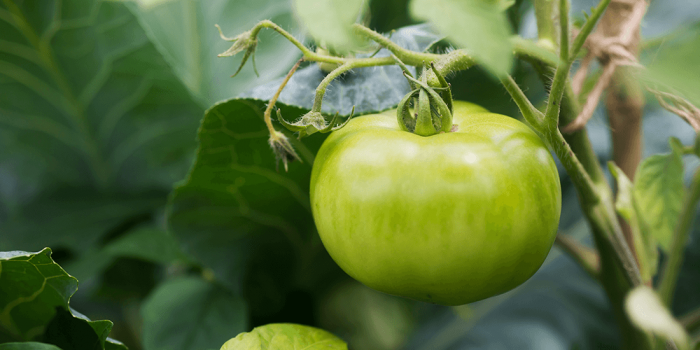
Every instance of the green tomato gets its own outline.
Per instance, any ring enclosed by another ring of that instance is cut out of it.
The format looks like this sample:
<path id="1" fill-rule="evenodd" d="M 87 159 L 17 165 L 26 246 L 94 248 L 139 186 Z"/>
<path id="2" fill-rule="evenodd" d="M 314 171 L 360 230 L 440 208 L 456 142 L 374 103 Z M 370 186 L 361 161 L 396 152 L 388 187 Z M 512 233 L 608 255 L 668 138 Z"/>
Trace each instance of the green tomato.
<path id="1" fill-rule="evenodd" d="M 473 104 L 455 101 L 454 121 L 457 131 L 425 137 L 401 130 L 393 113 L 357 117 L 329 136 L 320 149 L 313 167 L 310 190 L 313 215 L 320 236 L 329 254 L 344 271 L 367 286 L 386 293 L 443 305 L 458 305 L 476 301 L 509 291 L 529 279 L 541 266 L 553 244 L 560 216 L 561 191 L 557 169 L 549 152 L 539 137 L 525 125 L 514 119 L 493 113 Z"/>

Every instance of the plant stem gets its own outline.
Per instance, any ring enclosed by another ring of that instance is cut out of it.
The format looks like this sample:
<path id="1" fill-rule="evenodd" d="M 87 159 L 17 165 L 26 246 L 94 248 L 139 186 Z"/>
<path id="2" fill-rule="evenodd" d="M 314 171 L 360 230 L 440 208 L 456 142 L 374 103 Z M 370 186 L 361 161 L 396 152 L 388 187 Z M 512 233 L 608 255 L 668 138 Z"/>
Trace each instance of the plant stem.
<path id="1" fill-rule="evenodd" d="M 584 44 L 586 40 L 594 28 L 599 19 L 602 15 L 608 6 L 611 0 L 601 0 L 599 3 L 590 15 L 588 19 L 582 27 L 579 33 L 574 40 L 574 42 L 569 55 L 573 59 L 577 56 Z"/>
<path id="2" fill-rule="evenodd" d="M 555 243 L 565 252 L 575 260 L 589 275 L 595 279 L 599 278 L 600 263 L 598 254 L 592 249 L 582 245 L 570 237 L 564 234 L 558 233 L 555 239 Z"/>
<path id="3" fill-rule="evenodd" d="M 556 39 L 557 35 L 556 28 L 554 25 L 553 15 L 556 9 L 555 8 L 558 3 L 552 0 L 534 0 L 533 3 L 535 10 L 535 14 L 537 21 L 538 37 L 540 41 L 546 43 L 545 45 L 550 45 L 553 49 L 555 46 L 557 41 Z"/>
<path id="4" fill-rule="evenodd" d="M 658 288 L 659 293 L 663 301 L 670 306 L 671 304 L 681 266 L 683 261 L 686 244 L 690 235 L 691 225 L 695 216 L 697 204 L 700 199 L 700 170 L 697 170 L 694 175 L 689 192 L 686 196 L 686 198 L 681 215 L 672 239 L 668 254 L 668 259 L 665 263 L 661 273 Z"/>
<path id="5" fill-rule="evenodd" d="M 516 103 L 524 118 L 531 127 L 539 133 L 543 133 L 543 121 L 544 115 L 532 105 L 530 101 L 511 76 L 509 75 L 501 79 L 501 82 Z"/>
<path id="6" fill-rule="evenodd" d="M 276 131 L 272 123 L 271 118 L 271 113 L 277 100 L 279 96 L 290 79 L 294 73 L 298 68 L 304 59 L 302 58 L 296 63 L 288 73 L 280 85 L 280 86 L 274 95 L 270 100 L 266 109 L 264 113 L 264 121 L 267 126 L 269 131 L 271 135 L 275 135 Z"/>
<path id="7" fill-rule="evenodd" d="M 326 90 L 329 84 L 335 79 L 344 73 L 352 69 L 356 68 L 376 66 L 387 65 L 392 65 L 396 63 L 392 57 L 383 57 L 381 58 L 367 58 L 353 59 L 346 62 L 329 73 L 321 82 L 316 89 L 313 107 L 312 106 L 312 111 L 321 112 L 321 107 Z"/>

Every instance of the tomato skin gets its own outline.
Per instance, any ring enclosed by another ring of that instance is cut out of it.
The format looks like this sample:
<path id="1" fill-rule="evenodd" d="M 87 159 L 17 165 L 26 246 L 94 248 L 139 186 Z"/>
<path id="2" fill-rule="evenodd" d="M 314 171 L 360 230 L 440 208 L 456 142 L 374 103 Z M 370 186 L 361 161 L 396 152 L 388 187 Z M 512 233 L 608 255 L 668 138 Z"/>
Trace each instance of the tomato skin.
<path id="1" fill-rule="evenodd" d="M 367 286 L 386 293 L 444 305 L 458 305 L 473 302 L 511 290 L 531 277 L 540 267 L 552 246 L 556 234 L 561 208 L 561 188 L 555 163 L 541 139 L 525 125 L 515 119 L 492 113 L 470 103 L 455 101 L 453 123 L 458 125 L 458 131 L 423 137 L 401 130 L 393 113 L 357 117 L 342 129 L 332 133 L 323 144 L 314 163 L 311 181 L 311 203 L 316 226 L 324 245 L 331 256 L 344 271 Z"/>

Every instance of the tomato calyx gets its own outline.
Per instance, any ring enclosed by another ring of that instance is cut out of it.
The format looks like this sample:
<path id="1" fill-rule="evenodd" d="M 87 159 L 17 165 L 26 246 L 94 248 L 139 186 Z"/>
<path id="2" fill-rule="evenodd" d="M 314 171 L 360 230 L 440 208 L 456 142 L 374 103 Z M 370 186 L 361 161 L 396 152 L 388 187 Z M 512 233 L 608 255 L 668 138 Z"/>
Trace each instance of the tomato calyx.
<path id="1" fill-rule="evenodd" d="M 269 143 L 276 157 L 276 166 L 278 171 L 279 161 L 282 161 L 285 171 L 288 171 L 288 163 L 296 160 L 302 163 L 302 161 L 285 135 L 278 131 L 274 131 L 276 132 L 270 134 Z"/>
<path id="2" fill-rule="evenodd" d="M 229 49 L 217 56 L 220 57 L 225 57 L 234 56 L 240 52 L 245 51 L 245 53 L 237 70 L 231 77 L 235 77 L 241 70 L 249 57 L 252 57 L 251 62 L 252 60 L 254 71 L 259 78 L 259 74 L 255 65 L 255 52 L 257 45 L 257 35 L 254 34 L 252 30 L 244 32 L 233 38 L 225 36 L 219 26 L 215 25 L 219 31 L 220 36 L 222 39 L 233 43 Z"/>
<path id="3" fill-rule="evenodd" d="M 415 79 L 406 69 L 403 74 L 407 78 L 412 89 L 400 102 L 397 109 L 397 116 L 398 122 L 402 130 L 411 132 L 421 136 L 429 136 L 440 133 L 447 132 L 451 132 L 453 128 L 452 119 L 453 107 L 450 86 L 431 63 L 431 67 L 442 87 L 432 87 L 427 84 L 427 69 L 423 69 L 422 80 Z M 413 107 L 413 115 L 411 112 L 411 107 Z"/>
<path id="4" fill-rule="evenodd" d="M 326 133 L 337 130 L 345 126 L 353 116 L 354 114 L 355 107 L 353 106 L 350 116 L 343 122 L 336 125 L 339 117 L 339 113 L 336 113 L 333 117 L 330 122 L 327 123 L 321 112 L 313 110 L 303 115 L 300 119 L 293 123 L 290 123 L 283 119 L 278 109 L 278 120 L 284 127 L 293 132 L 298 133 L 298 139 L 308 136 L 317 132 Z"/>

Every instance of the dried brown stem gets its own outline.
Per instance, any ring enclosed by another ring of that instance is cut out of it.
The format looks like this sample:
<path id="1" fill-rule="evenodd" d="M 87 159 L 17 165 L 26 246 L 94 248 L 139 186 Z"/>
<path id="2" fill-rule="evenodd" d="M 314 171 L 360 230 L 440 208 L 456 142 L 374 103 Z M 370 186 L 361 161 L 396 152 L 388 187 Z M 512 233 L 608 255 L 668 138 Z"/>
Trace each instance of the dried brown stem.
<path id="1" fill-rule="evenodd" d="M 572 79 L 572 88 L 575 95 L 579 95 L 584 84 L 591 64 L 596 56 L 592 50 L 589 50 L 582 60 L 579 68 L 574 75 Z"/>
<path id="2" fill-rule="evenodd" d="M 696 132 L 700 132 L 700 110 L 688 101 L 676 95 L 666 92 L 651 89 L 647 89 L 653 93 L 663 108 L 683 118 L 687 123 L 691 125 Z M 670 100 L 670 103 L 666 100 Z"/>
<path id="3" fill-rule="evenodd" d="M 617 67 L 616 62 L 609 62 L 604 68 L 603 73 L 597 82 L 595 86 L 588 96 L 586 101 L 580 113 L 576 118 L 576 119 L 566 126 L 562 128 L 562 132 L 567 133 L 572 133 L 584 127 L 591 118 L 600 100 L 600 98 L 603 92 L 608 86 Z"/>

